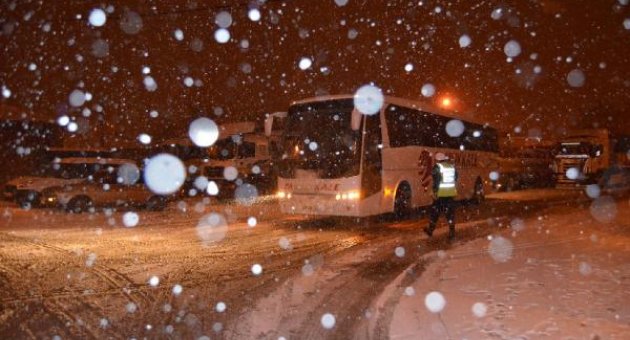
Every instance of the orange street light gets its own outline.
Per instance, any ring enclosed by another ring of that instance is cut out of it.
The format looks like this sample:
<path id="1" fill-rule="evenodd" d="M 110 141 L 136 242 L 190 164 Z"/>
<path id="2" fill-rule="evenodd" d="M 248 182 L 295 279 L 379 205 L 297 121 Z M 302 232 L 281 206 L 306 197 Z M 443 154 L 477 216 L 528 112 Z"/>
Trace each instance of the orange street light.
<path id="1" fill-rule="evenodd" d="M 449 97 L 443 97 L 440 102 L 441 106 L 445 108 L 450 108 L 452 105 L 452 99 Z"/>

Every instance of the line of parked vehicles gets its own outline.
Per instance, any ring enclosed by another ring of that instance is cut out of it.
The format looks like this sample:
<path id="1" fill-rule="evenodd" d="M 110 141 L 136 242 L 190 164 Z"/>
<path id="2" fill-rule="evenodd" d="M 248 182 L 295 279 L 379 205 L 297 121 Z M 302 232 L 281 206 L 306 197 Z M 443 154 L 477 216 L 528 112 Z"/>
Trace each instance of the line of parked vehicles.
<path id="1" fill-rule="evenodd" d="M 5 199 L 14 201 L 23 208 L 49 207 L 60 208 L 79 213 L 101 207 L 112 207 L 145 208 L 153 210 L 163 210 L 168 202 L 179 195 L 164 196 L 155 194 L 144 185 L 140 169 L 136 161 L 128 159 L 93 157 L 69 157 L 53 160 L 51 167 L 43 177 L 27 176 L 20 176 L 8 182 L 5 186 L 3 194 Z M 138 174 L 136 180 L 132 182 L 126 182 L 121 175 L 121 170 L 126 168 L 136 169 Z"/>
<path id="2" fill-rule="evenodd" d="M 207 148 L 196 147 L 187 139 L 169 140 L 153 149 L 136 152 L 134 157 L 120 157 L 121 151 L 103 150 L 89 152 L 65 149 L 50 149 L 51 161 L 44 165 L 43 175 L 17 177 L 4 184 L 3 199 L 14 201 L 23 208 L 50 207 L 58 208 L 77 213 L 104 207 L 121 208 L 145 208 L 151 210 L 163 210 L 170 201 L 192 196 L 208 195 L 220 198 L 232 198 L 237 185 L 247 182 L 255 185 L 259 192 L 273 191 L 275 187 L 272 157 L 277 147 L 279 133 L 266 134 L 255 130 L 254 123 L 222 124 L 220 137 L 215 144 Z M 176 155 L 185 163 L 188 174 L 185 184 L 176 192 L 169 195 L 160 195 L 152 192 L 145 184 L 143 178 L 143 168 L 149 156 L 158 152 L 166 152 Z M 233 176 L 226 176 L 225 172 L 228 167 L 233 172 Z M 135 154 L 128 151 L 127 155 Z"/>
<path id="3" fill-rule="evenodd" d="M 263 132 L 258 130 L 253 122 L 221 124 L 218 140 L 209 147 L 197 147 L 187 138 L 168 140 L 160 145 L 135 152 L 123 152 L 119 150 L 82 150 L 50 149 L 50 161 L 44 163 L 44 175 L 17 177 L 6 183 L 3 193 L 5 199 L 14 201 L 23 208 L 40 207 L 55 207 L 78 213 L 104 207 L 129 208 L 164 209 L 170 201 L 192 196 L 207 195 L 223 198 L 233 198 L 238 187 L 243 184 L 253 184 L 259 193 L 270 193 L 278 189 L 277 195 L 291 197 L 292 193 L 285 193 L 282 189 L 299 190 L 292 184 L 287 186 L 287 178 L 292 180 L 300 173 L 313 172 L 297 185 L 306 187 L 314 183 L 324 186 L 313 169 L 325 163 L 321 158 L 331 141 L 343 136 L 324 129 L 331 136 L 323 136 L 320 140 L 321 146 L 305 137 L 321 133 L 322 127 L 315 124 L 307 124 L 294 117 L 292 125 L 285 111 L 267 115 Z M 546 144 L 524 140 L 517 143 L 517 147 L 492 148 L 491 152 L 498 162 L 484 170 L 501 174 L 492 179 L 492 175 L 477 177 L 478 181 L 489 176 L 494 190 L 507 191 L 536 187 L 567 186 L 575 187 L 604 181 L 606 186 L 625 186 L 630 182 L 628 145 L 630 140 L 625 137 L 612 140 L 606 130 L 587 130 L 570 134 L 560 141 Z M 162 152 L 173 154 L 185 163 L 187 172 L 186 181 L 177 192 L 167 195 L 155 194 L 144 184 L 143 169 L 149 156 Z M 373 179 L 366 175 L 370 167 L 354 166 L 359 175 L 369 179 L 359 181 L 364 193 L 386 182 L 382 179 L 385 167 L 382 163 L 380 148 L 371 153 L 366 148 L 363 161 L 374 153 Z M 409 125 L 392 125 L 389 140 L 392 150 L 406 150 L 402 144 L 409 142 L 409 136 L 404 134 Z M 286 154 L 288 142 L 294 137 L 296 144 L 289 149 L 295 157 L 313 154 L 314 159 L 303 159 L 297 163 Z M 330 157 L 327 175 L 344 168 L 339 164 L 340 153 Z M 470 133 L 473 141 L 497 137 L 489 131 L 483 137 L 480 127 Z M 470 144 L 470 150 L 464 150 L 459 143 L 456 147 L 458 154 L 474 154 L 476 145 Z M 309 102 L 305 109 L 309 115 L 316 115 L 315 104 Z M 296 134 L 296 121 L 305 125 L 303 134 Z M 379 191 L 386 197 L 391 196 L 392 188 L 386 187 Z M 382 125 L 370 133 L 381 139 Z M 385 162 L 389 168 L 401 159 L 395 157 Z M 400 112 L 387 111 L 390 116 L 406 114 L 404 110 Z M 359 162 L 362 157 L 348 158 L 349 163 Z M 359 130 L 361 120 L 350 120 Z M 344 193 L 336 193 L 337 200 L 344 200 Z M 382 145 L 380 139 L 368 145 Z M 301 169 L 285 169 L 288 164 Z M 416 124 L 415 128 L 422 128 L 423 124 Z M 325 103 L 338 103 L 333 100 Z"/>

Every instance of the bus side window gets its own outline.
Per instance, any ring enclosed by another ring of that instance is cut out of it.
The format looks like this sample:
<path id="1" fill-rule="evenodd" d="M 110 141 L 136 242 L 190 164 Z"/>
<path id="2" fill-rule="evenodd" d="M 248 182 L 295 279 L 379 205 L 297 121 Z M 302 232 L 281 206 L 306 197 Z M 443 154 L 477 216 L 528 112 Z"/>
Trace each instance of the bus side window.
<path id="1" fill-rule="evenodd" d="M 422 135 L 418 132 L 422 125 L 420 122 L 421 118 L 418 111 L 408 108 L 395 105 L 389 105 L 386 110 L 386 119 L 391 147 L 403 147 L 413 145 L 422 145 Z"/>

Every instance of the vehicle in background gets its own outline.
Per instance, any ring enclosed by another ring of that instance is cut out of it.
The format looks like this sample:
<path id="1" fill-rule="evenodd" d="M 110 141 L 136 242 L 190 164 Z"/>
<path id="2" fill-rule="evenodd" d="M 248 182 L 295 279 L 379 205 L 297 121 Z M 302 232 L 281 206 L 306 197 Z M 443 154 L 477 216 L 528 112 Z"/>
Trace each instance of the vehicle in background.
<path id="1" fill-rule="evenodd" d="M 602 175 L 597 185 L 604 191 L 608 193 L 622 193 L 630 191 L 630 136 L 625 135 L 623 136 L 613 136 L 611 139 L 612 149 L 613 149 L 611 165 Z"/>
<path id="2" fill-rule="evenodd" d="M 144 207 L 151 210 L 161 210 L 165 208 L 169 200 L 176 198 L 177 194 L 166 196 L 159 195 L 152 192 L 143 184 L 141 173 L 134 161 L 123 159 L 99 159 L 96 164 L 101 167 L 82 182 L 68 185 L 47 188 L 41 193 L 41 206 L 62 208 L 75 213 L 88 211 L 100 207 L 112 207 L 135 208 Z M 127 169 L 126 179 L 122 178 L 119 169 L 122 165 L 131 169 L 131 173 Z"/>
<path id="3" fill-rule="evenodd" d="M 0 184 L 5 184 L 13 178 L 20 176 L 41 176 L 46 170 L 42 165 L 50 162 L 49 148 L 61 145 L 66 131 L 54 121 L 50 120 L 45 113 L 37 112 L 32 112 L 28 109 L 8 105 L 3 100 L 0 104 L 0 159 L 11 161 L 9 166 L 0 167 Z"/>
<path id="4" fill-rule="evenodd" d="M 276 112 L 265 115 L 264 126 L 264 132 L 267 137 L 272 137 L 276 136 L 280 137 L 285 128 L 286 120 L 288 113 L 280 111 L 282 112 Z"/>
<path id="5" fill-rule="evenodd" d="M 21 176 L 11 180 L 4 185 L 3 198 L 7 200 L 14 201 L 22 208 L 37 207 L 39 204 L 42 192 L 48 188 L 53 187 L 59 187 L 79 183 L 85 180 L 81 178 L 63 178 L 47 177 Z"/>
<path id="6" fill-rule="evenodd" d="M 82 148 L 72 147 L 52 147 L 48 149 L 48 154 L 52 156 L 50 157 L 63 159 L 66 158 L 121 158 L 113 155 L 119 149 L 115 148 L 100 148 L 86 147 Z"/>
<path id="7" fill-rule="evenodd" d="M 552 187 L 554 184 L 554 176 L 550 161 L 544 159 L 508 158 L 501 158 L 499 161 L 499 176 L 495 183 L 497 191 L 511 191 L 538 188 Z"/>
<path id="8" fill-rule="evenodd" d="M 103 165 L 111 163 L 109 159 L 103 158 L 68 157 L 66 158 L 56 158 L 49 164 L 45 165 L 46 170 L 42 176 L 21 176 L 8 181 L 4 188 L 3 197 L 9 200 L 13 200 L 19 205 L 24 208 L 35 207 L 39 206 L 41 202 L 42 193 L 49 188 L 59 188 L 84 182 L 93 174 L 101 169 Z"/>
<path id="9" fill-rule="evenodd" d="M 621 168 L 628 170 L 630 169 L 630 135 L 621 135 L 617 136 L 613 136 L 611 139 L 612 149 L 613 149 L 612 158 L 611 162 L 613 166 Z"/>
<path id="10" fill-rule="evenodd" d="M 131 146 L 127 145 L 128 146 L 105 148 L 107 147 L 94 148 L 96 147 L 86 147 L 82 148 L 70 147 L 52 147 L 48 148 L 47 153 L 51 159 L 58 158 L 62 159 L 67 158 L 90 158 L 113 159 L 124 159 L 133 160 L 139 162 L 153 154 L 154 151 L 150 145 Z"/>
<path id="11" fill-rule="evenodd" d="M 250 134 L 234 135 L 218 141 L 208 149 L 209 157 L 192 164 L 197 168 L 195 174 L 215 183 L 219 189 L 219 196 L 224 197 L 232 196 L 237 187 L 245 183 L 254 185 L 259 192 L 273 191 L 275 187 L 275 173 L 272 160 L 270 139 L 261 134 L 252 133 Z"/>
<path id="12" fill-rule="evenodd" d="M 432 204 L 432 169 L 435 163 L 435 154 L 439 152 L 447 154 L 454 162 L 458 170 L 458 199 L 483 200 L 486 188 L 491 188 L 489 173 L 498 169 L 498 143 L 496 130 L 487 125 L 463 120 L 452 113 L 426 103 L 385 96 L 383 105 L 377 113 L 372 115 L 361 114 L 355 107 L 352 95 L 318 97 L 295 102 L 289 108 L 281 145 L 283 154 L 279 164 L 278 195 L 282 212 L 314 215 L 343 216 L 359 217 L 393 212 L 400 217 L 407 215 L 413 208 Z M 458 131 L 450 137 L 447 127 Z"/>
<path id="13" fill-rule="evenodd" d="M 264 193 L 273 192 L 276 186 L 276 175 L 274 157 L 278 152 L 280 137 L 280 132 L 276 130 L 271 131 L 269 136 L 256 130 L 253 122 L 222 124 L 219 138 L 213 145 L 205 149 L 205 157 L 188 161 L 190 177 L 187 186 L 188 195 L 194 195 L 198 192 L 204 191 L 208 194 L 225 198 L 233 198 L 237 188 L 244 184 L 253 185 L 258 193 Z M 280 113 L 273 113 L 276 117 L 281 118 Z M 281 126 L 278 119 L 276 127 Z"/>
<path id="14" fill-rule="evenodd" d="M 543 140 L 539 138 L 519 137 L 508 136 L 507 138 L 501 141 L 498 178 L 494 181 L 497 191 L 511 191 L 525 189 L 551 187 L 555 184 L 552 164 L 554 148 L 556 144 L 555 140 Z"/>
<path id="15" fill-rule="evenodd" d="M 605 171 L 612 165 L 613 158 L 611 141 L 608 130 L 604 129 L 590 129 L 586 130 L 577 130 L 571 132 L 561 139 L 557 146 L 553 167 L 557 186 L 573 186 L 581 184 L 590 184 L 597 183 L 602 177 Z"/>

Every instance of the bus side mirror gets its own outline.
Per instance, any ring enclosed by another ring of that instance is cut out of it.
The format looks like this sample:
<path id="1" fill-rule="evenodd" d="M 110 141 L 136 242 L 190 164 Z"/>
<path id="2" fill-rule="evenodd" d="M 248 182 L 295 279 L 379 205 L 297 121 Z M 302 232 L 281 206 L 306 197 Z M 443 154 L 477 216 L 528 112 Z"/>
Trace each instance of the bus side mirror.
<path id="1" fill-rule="evenodd" d="M 358 131 L 360 128 L 361 121 L 362 115 L 356 108 L 352 110 L 351 119 L 351 129 L 354 131 Z"/>
<path id="2" fill-rule="evenodd" d="M 267 137 L 270 137 L 272 132 L 273 122 L 273 116 L 269 116 L 265 119 L 264 124 L 264 132 Z"/>
<path id="3" fill-rule="evenodd" d="M 264 122 L 264 131 L 266 136 L 269 137 L 272 135 L 274 120 L 274 118 L 278 118 L 280 123 L 284 122 L 288 115 L 288 113 L 286 112 L 273 112 L 275 113 L 268 114 Z M 282 129 L 282 124 L 280 126 Z"/>

